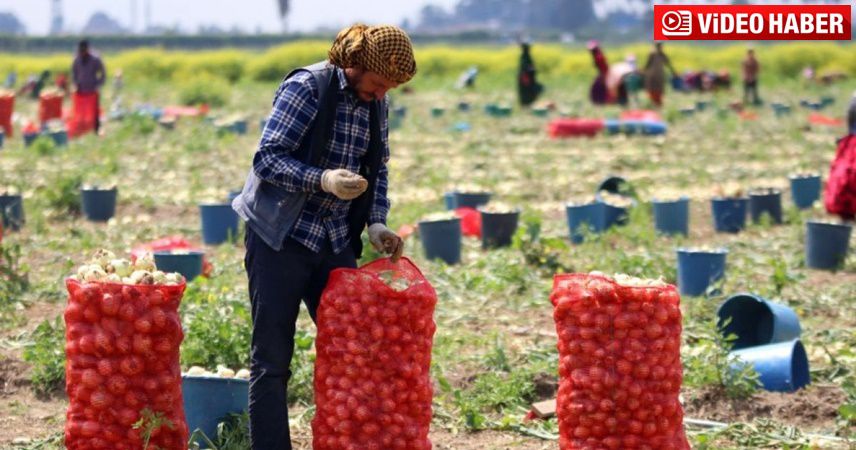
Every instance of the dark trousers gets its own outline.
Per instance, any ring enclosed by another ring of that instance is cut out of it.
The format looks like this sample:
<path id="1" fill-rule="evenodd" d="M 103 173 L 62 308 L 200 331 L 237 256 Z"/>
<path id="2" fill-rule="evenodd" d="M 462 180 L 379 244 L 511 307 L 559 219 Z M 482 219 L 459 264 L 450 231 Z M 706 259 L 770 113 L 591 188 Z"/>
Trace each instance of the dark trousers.
<path id="1" fill-rule="evenodd" d="M 744 81 L 744 103 L 750 103 L 754 105 L 757 105 L 761 102 L 758 95 L 757 80 L 755 81 Z"/>
<path id="2" fill-rule="evenodd" d="M 333 269 L 342 267 L 355 268 L 356 262 L 353 251 L 350 246 L 337 255 L 333 253 L 330 243 L 326 241 L 321 251 L 316 253 L 289 238 L 280 252 L 274 250 L 247 226 L 245 266 L 248 274 L 253 326 L 252 334 L 249 397 L 250 433 L 252 450 L 291 450 L 288 420 L 287 383 L 292 373 L 289 369 L 294 349 L 294 339 L 300 302 L 304 301 L 314 322 L 321 294 Z"/>

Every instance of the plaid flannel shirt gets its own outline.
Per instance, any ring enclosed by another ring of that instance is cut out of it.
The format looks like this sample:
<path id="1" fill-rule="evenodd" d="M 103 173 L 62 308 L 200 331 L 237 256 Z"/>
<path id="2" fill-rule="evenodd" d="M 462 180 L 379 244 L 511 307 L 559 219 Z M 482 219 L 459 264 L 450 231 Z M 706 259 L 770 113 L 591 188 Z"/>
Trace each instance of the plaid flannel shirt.
<path id="1" fill-rule="evenodd" d="M 348 86 L 344 70 L 337 68 L 340 85 L 333 133 L 317 168 L 293 158 L 293 154 L 310 132 L 318 107 L 318 89 L 314 77 L 308 72 L 300 72 L 282 82 L 276 94 L 272 109 L 253 160 L 254 171 L 259 178 L 293 192 L 306 192 L 310 194 L 302 211 L 289 236 L 315 252 L 320 251 L 325 238 L 329 238 L 334 252 L 338 254 L 350 243 L 347 218 L 350 202 L 321 191 L 321 177 L 324 169 L 346 169 L 355 173 L 359 172 L 361 159 L 368 149 L 370 138 L 369 104 L 358 99 Z M 391 205 L 387 196 L 388 178 L 387 162 L 389 158 L 387 110 L 382 112 L 381 131 L 383 154 L 368 224 L 385 223 Z"/>

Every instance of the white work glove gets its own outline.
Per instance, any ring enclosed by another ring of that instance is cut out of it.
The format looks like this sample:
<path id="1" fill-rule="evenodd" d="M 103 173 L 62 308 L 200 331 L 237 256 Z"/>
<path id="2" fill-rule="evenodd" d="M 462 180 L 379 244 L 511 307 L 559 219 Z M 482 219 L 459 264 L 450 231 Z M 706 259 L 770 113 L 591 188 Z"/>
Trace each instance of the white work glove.
<path id="1" fill-rule="evenodd" d="M 361 176 L 345 169 L 335 169 L 333 170 L 325 170 L 322 174 L 321 183 L 321 187 L 324 192 L 330 193 L 343 200 L 352 200 L 358 197 L 368 189 L 368 181 Z"/>
<path id="2" fill-rule="evenodd" d="M 391 261 L 395 264 L 403 254 L 404 246 L 404 242 L 402 238 L 381 223 L 375 223 L 368 227 L 368 233 L 370 242 L 377 251 L 390 255 Z"/>

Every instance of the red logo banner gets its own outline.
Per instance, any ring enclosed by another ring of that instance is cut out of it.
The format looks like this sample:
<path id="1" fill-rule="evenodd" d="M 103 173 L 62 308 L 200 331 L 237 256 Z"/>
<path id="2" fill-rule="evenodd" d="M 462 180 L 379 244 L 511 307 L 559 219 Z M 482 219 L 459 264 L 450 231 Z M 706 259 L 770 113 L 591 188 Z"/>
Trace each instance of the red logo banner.
<path id="1" fill-rule="evenodd" d="M 852 35 L 851 5 L 654 5 L 654 40 L 667 40 L 851 40 Z"/>

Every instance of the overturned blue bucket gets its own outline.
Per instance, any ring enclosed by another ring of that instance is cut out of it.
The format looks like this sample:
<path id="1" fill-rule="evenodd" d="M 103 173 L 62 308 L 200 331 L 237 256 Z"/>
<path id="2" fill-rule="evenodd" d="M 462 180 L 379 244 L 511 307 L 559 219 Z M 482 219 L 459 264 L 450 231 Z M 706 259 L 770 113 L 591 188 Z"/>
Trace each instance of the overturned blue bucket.
<path id="1" fill-rule="evenodd" d="M 490 200 L 492 194 L 488 192 L 459 192 L 453 192 L 454 198 L 454 207 L 456 208 L 469 207 L 474 209 L 487 204 Z"/>
<path id="2" fill-rule="evenodd" d="M 2 219 L 3 228 L 9 230 L 18 231 L 25 224 L 25 219 L 22 196 L 19 194 L 9 194 L 7 195 L 0 195 L 0 216 Z"/>
<path id="3" fill-rule="evenodd" d="M 737 338 L 732 345 L 735 350 L 745 348 L 784 342 L 799 338 L 801 333 L 801 327 L 797 314 L 788 306 L 772 302 L 758 295 L 746 293 L 741 293 L 730 297 L 719 306 L 717 313 L 719 324 L 725 335 L 734 334 Z M 723 324 L 730 318 L 728 325 Z"/>
<path id="4" fill-rule="evenodd" d="M 598 232 L 602 231 L 604 208 L 604 203 L 590 203 L 581 205 L 570 204 L 566 205 L 566 213 L 571 242 L 577 244 L 583 242 L 585 235 L 585 229 L 594 232 Z"/>
<path id="5" fill-rule="evenodd" d="M 808 221 L 806 225 L 805 250 L 806 265 L 811 268 L 827 270 L 835 270 L 843 265 L 848 253 L 852 226 L 844 224 L 837 224 L 814 221 Z"/>
<path id="6" fill-rule="evenodd" d="M 439 259 L 451 265 L 460 262 L 461 258 L 461 245 L 462 235 L 461 222 L 459 218 L 436 221 L 423 221 L 418 223 L 419 234 L 425 254 L 427 259 Z"/>
<path id="7" fill-rule="evenodd" d="M 199 204 L 202 226 L 202 232 L 203 242 L 208 245 L 217 245 L 230 240 L 236 239 L 238 231 L 238 216 L 232 208 L 231 204 L 226 203 L 220 204 Z"/>
<path id="8" fill-rule="evenodd" d="M 225 419 L 229 414 L 240 413 L 248 410 L 248 397 L 249 381 L 240 379 L 182 375 L 182 392 L 185 415 L 188 427 L 191 433 L 198 429 L 211 439 L 216 439 L 217 425 Z M 205 446 L 204 442 L 199 442 L 200 445 Z"/>
<path id="9" fill-rule="evenodd" d="M 790 177 L 790 185 L 793 202 L 798 208 L 803 209 L 811 208 L 815 201 L 819 200 L 822 186 L 821 177 L 818 175 L 812 175 L 810 176 L 800 176 Z"/>
<path id="10" fill-rule="evenodd" d="M 98 222 L 106 222 L 115 215 L 118 191 L 115 187 L 110 189 L 86 188 L 81 189 L 80 193 L 82 202 L 82 210 L 84 215 L 88 220 Z"/>
<path id="11" fill-rule="evenodd" d="M 481 217 L 482 247 L 485 249 L 510 246 L 514 235 L 518 226 L 520 211 L 517 210 L 509 212 L 492 212 L 480 211 Z"/>
<path id="12" fill-rule="evenodd" d="M 51 137 L 51 138 L 57 146 L 68 146 L 68 134 L 66 130 L 53 130 L 46 133 Z"/>
<path id="13" fill-rule="evenodd" d="M 807 355 L 802 343 L 798 339 L 790 341 L 741 349 L 730 353 L 739 359 L 738 363 L 751 364 L 759 375 L 759 379 L 765 390 L 777 392 L 793 392 L 809 384 L 811 380 Z"/>
<path id="14" fill-rule="evenodd" d="M 747 198 L 713 198 L 711 201 L 711 206 L 714 223 L 714 227 L 717 232 L 736 233 L 745 228 L 749 199 Z"/>
<path id="15" fill-rule="evenodd" d="M 164 272 L 179 272 L 189 282 L 202 274 L 204 253 L 200 251 L 186 250 L 174 250 L 170 251 L 157 251 L 153 254 L 156 266 L 160 270 Z"/>
<path id="16" fill-rule="evenodd" d="M 677 252 L 677 271 L 678 285 L 681 295 L 698 296 L 704 295 L 710 286 L 725 276 L 727 250 L 723 248 L 710 251 L 704 251 L 680 248 Z"/>
<path id="17" fill-rule="evenodd" d="M 782 213 L 781 191 L 777 189 L 766 189 L 759 192 L 749 192 L 749 199 L 750 213 L 754 223 L 759 224 L 764 215 L 769 215 L 774 224 L 781 224 L 783 220 Z"/>
<path id="18" fill-rule="evenodd" d="M 686 236 L 689 232 L 689 200 L 686 196 L 673 201 L 664 201 L 652 200 L 655 225 L 655 229 L 660 233 L 668 235 L 676 235 L 680 234 Z"/>

